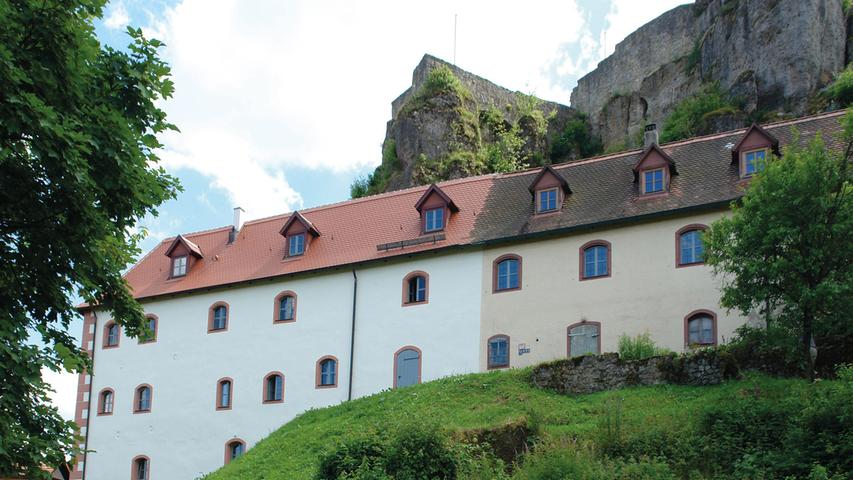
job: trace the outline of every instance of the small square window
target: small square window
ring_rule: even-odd
[[[656,193],[664,191],[664,169],[656,169],[644,172],[644,180],[643,184],[644,186],[643,193],[645,194]]]
[[[434,209],[426,210],[424,220],[424,232],[431,232],[443,230],[444,226],[443,216],[444,212],[444,208],[436,208]]]
[[[185,276],[187,272],[187,264],[188,256],[181,256],[173,258],[172,263],[172,277],[178,277]]]
[[[766,149],[756,150],[757,151],[746,152],[744,155],[743,177],[748,177],[758,172],[763,171],[766,163]]]
[[[538,191],[538,199],[537,212],[540,213],[555,211],[557,210],[557,191],[556,187],[551,189],[543,190]]]
[[[301,255],[304,253],[305,233],[289,236],[288,239],[288,256],[292,257]]]

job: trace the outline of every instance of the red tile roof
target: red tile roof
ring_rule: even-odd
[[[483,244],[548,232],[556,232],[615,221],[711,205],[722,205],[742,194],[742,183],[730,160],[730,149],[747,132],[747,128],[662,145],[660,150],[677,161],[680,175],[673,182],[670,194],[654,201],[638,201],[631,170],[643,152],[634,150],[554,166],[554,171],[573,187],[559,214],[535,219],[528,188],[533,177],[541,172],[541,168],[500,175],[494,174],[448,181],[437,184],[459,209],[448,221],[443,239],[423,235],[416,205],[430,187],[422,186],[300,211],[305,220],[323,234],[313,240],[303,256],[285,259],[285,240],[279,232],[293,214],[287,214],[246,222],[233,243],[228,244],[231,226],[183,235],[186,241],[204,254],[183,278],[169,279],[170,259],[164,254],[178,237],[165,239],[125,275],[136,298],[145,298],[385,259],[390,257],[471,244]],[[832,134],[839,129],[840,111],[771,124],[764,127],[784,143],[795,138],[793,128],[801,134],[800,141],[806,141],[822,130],[824,140],[831,149],[840,147]],[[402,243],[408,246],[384,250],[378,246]]]
[[[125,275],[137,299],[333,267],[471,243],[471,236],[476,216],[482,210],[495,174],[443,182],[440,187],[460,209],[448,219],[443,240],[384,251],[377,250],[378,245],[422,238],[420,218],[415,206],[428,187],[417,187],[300,211],[301,215],[323,234],[313,240],[303,256],[285,259],[285,239],[279,233],[292,214],[287,214],[246,222],[231,245],[227,244],[231,226],[183,235],[205,253],[203,258],[198,260],[185,277],[169,279],[170,259],[164,254],[176,238],[165,239]]]

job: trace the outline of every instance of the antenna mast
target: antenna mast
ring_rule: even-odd
[[[456,62],[456,58],[457,38],[457,19],[458,15],[454,13],[454,22],[453,43],[453,63],[455,66]]]

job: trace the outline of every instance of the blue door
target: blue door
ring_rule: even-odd
[[[396,387],[403,387],[420,383],[420,354],[417,350],[411,349],[405,349],[398,353],[396,360]]]

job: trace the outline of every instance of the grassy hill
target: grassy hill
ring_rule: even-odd
[[[708,428],[708,414],[721,407],[755,400],[784,416],[785,404],[802,411],[796,399],[812,399],[824,390],[836,388],[843,381],[825,381],[815,385],[796,379],[780,379],[751,373],[742,380],[711,387],[663,386],[628,389],[572,398],[533,387],[529,381],[530,369],[451,377],[403,389],[388,391],[333,407],[310,411],[288,423],[256,445],[241,458],[209,476],[209,480],[242,479],[312,479],[317,475],[320,455],[333,449],[344,439],[372,432],[387,432],[418,421],[438,424],[457,439],[467,431],[492,428],[513,423],[526,423],[535,433],[535,451],[511,475],[518,478],[562,478],[532,472],[550,462],[545,457],[562,448],[597,452],[596,458],[608,459],[607,450],[617,446],[620,452],[641,452],[638,458],[655,457],[672,465],[678,476],[639,476],[630,473],[618,478],[680,478],[693,467],[684,463],[697,462],[696,468],[702,471],[704,460],[667,452],[668,447],[690,439],[701,428]],[[765,435],[773,442],[783,442],[773,430],[769,425]],[[742,420],[766,424],[768,420],[756,417]],[[580,475],[566,478],[617,478]],[[769,410],[750,406],[748,412]],[[853,439],[849,430],[844,430],[848,442]],[[716,478],[704,474],[689,478]],[[731,463],[738,459],[723,458],[723,462]],[[724,428],[738,434],[740,428]],[[564,471],[568,467],[557,465],[556,470]],[[849,412],[847,424],[853,419],[853,412]],[[853,453],[853,447],[848,444],[846,452]],[[557,464],[572,461],[556,459]],[[850,393],[848,378],[845,392]]]

